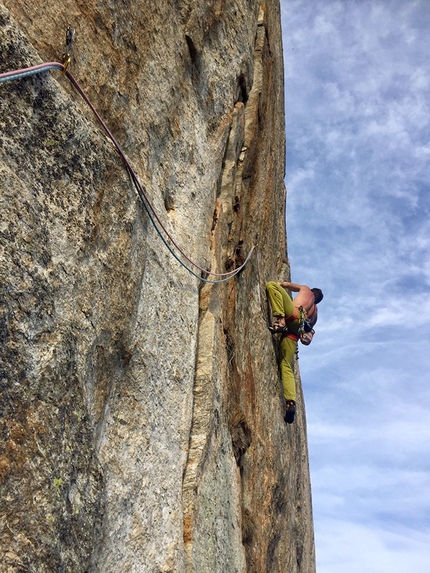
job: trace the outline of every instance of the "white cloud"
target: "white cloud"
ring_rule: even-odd
[[[430,152],[429,45],[430,12],[426,0],[396,1],[289,0],[283,4],[287,134],[287,218],[288,242],[293,281],[321,287],[325,292],[314,344],[299,351],[307,413],[319,573],[399,573],[407,568],[415,573],[427,573],[430,554],[426,534],[430,528],[429,458],[430,429],[428,373],[430,369],[428,345],[430,338],[430,192]]]
[[[430,547],[428,543],[428,532],[404,531],[391,531],[389,527],[373,529],[363,524],[353,523],[347,520],[326,519],[320,523],[320,530],[316,531],[320,541],[317,551],[317,567],[318,573],[374,573],[385,571],[392,573],[402,573],[406,570],[416,573],[428,573],[428,564],[430,560]]]

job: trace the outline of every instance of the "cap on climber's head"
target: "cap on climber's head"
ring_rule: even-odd
[[[318,288],[312,288],[311,291],[313,292],[315,299],[315,304],[317,304],[322,301],[324,296],[322,290]]]

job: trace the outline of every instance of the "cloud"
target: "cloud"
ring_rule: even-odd
[[[300,348],[300,366],[306,402],[319,573],[399,573],[407,568],[417,573],[427,573],[430,554],[428,543],[430,496],[429,469],[430,420],[427,405],[430,401],[428,382],[430,326],[430,160],[430,69],[430,46],[425,32],[430,28],[430,12],[427,1],[291,0],[282,2],[285,70],[287,141],[287,217],[288,245],[293,281],[321,287],[326,295],[320,306],[316,337],[310,348]]]
[[[427,573],[430,559],[430,548],[428,542],[428,532],[415,532],[411,535],[409,530],[391,531],[389,527],[370,530],[364,525],[353,523],[347,520],[325,519],[321,524],[321,528],[318,532],[320,540],[320,546],[317,550],[317,569],[319,573],[363,573],[380,573],[387,570],[391,573],[402,573],[407,570],[417,573]],[[356,556],[355,560],[351,560],[351,556]]]

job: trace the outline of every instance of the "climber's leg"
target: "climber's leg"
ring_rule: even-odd
[[[272,281],[267,283],[266,288],[272,310],[272,314],[276,317],[282,317],[286,318],[290,317],[293,313],[295,309],[294,305],[292,300],[284,288],[280,286],[277,282]]]
[[[296,387],[293,369],[292,368],[292,364],[297,345],[297,341],[292,339],[287,336],[282,339],[280,345],[280,366],[282,383],[284,396],[287,401],[291,400],[295,402],[296,400]]]

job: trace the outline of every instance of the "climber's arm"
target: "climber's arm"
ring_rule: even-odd
[[[300,290],[304,285],[301,285],[289,282],[281,282],[279,283],[283,288],[291,290],[293,292],[299,292]]]
[[[309,313],[312,317],[315,306],[315,298],[313,293],[309,287],[305,285],[302,285],[289,282],[281,282],[280,285],[284,288],[298,293],[293,302],[295,307],[298,308],[302,306],[308,314]],[[295,319],[298,317],[293,315]]]

